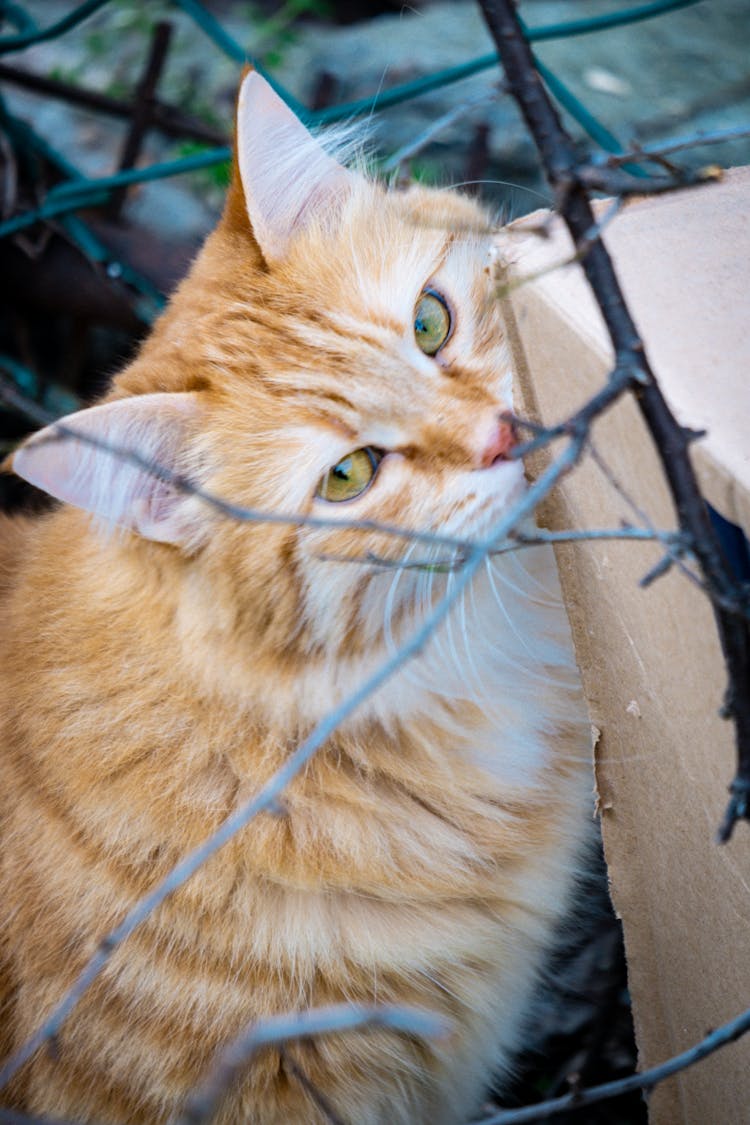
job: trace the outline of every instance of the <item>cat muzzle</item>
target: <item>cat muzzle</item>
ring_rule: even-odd
[[[510,451],[518,444],[518,436],[512,423],[506,420],[498,420],[495,425],[480,457],[480,468],[487,468],[501,461],[508,460]]]

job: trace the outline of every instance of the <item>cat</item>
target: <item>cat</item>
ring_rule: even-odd
[[[487,534],[525,490],[523,462],[510,456],[516,436],[502,416],[512,403],[510,360],[493,286],[498,242],[483,207],[460,194],[417,186],[391,191],[361,170],[348,168],[295,117],[262,77],[247,73],[238,102],[235,167],[223,217],[135,359],[116,379],[103,401],[64,420],[76,438],[45,430],[24,442],[10,460],[14,471],[65,503],[47,514],[4,520],[0,586],[2,633],[0,951],[5,1054],[25,1042],[65,993],[105,933],[191,849],[264,785],[311,729],[403,644],[461,574],[461,548],[399,539],[349,526],[360,519],[467,540]],[[155,1125],[175,1118],[220,1051],[252,1020],[344,1001],[415,1006],[446,1017],[450,1034],[434,1041],[382,1028],[323,1036],[260,1052],[228,1092],[215,1121],[272,1125],[330,1121],[312,1087],[351,1125],[460,1125],[479,1109],[489,1084],[509,1074],[536,982],[581,868],[591,819],[590,740],[552,554],[536,547],[484,561],[448,619],[419,654],[345,719],[284,793],[282,809],[259,816],[135,931],[64,1023],[53,1052],[39,1050],[0,1097],[0,1103],[77,1122]],[[184,480],[247,509],[320,518],[320,526],[233,520],[181,485]],[[135,451],[139,458],[116,456],[107,445]]]

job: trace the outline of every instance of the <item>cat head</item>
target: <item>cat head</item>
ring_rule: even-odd
[[[13,456],[13,470],[53,495],[127,531],[114,545],[121,553],[164,551],[206,577],[217,606],[226,603],[227,624],[279,649],[311,653],[327,646],[362,646],[383,637],[385,600],[391,599],[391,621],[414,603],[417,578],[364,560],[441,559],[451,551],[352,527],[359,520],[470,539],[487,531],[523,489],[523,466],[507,457],[515,438],[501,415],[511,407],[510,364],[494,288],[495,248],[489,219],[477,204],[455,193],[427,189],[389,190],[359,170],[347,170],[322,140],[313,137],[263,79],[252,71],[243,80],[238,107],[235,173],[224,216],[135,362],[118,376],[107,400],[33,436]],[[237,507],[290,518],[285,524],[239,519],[194,494],[190,484]],[[298,515],[321,522],[313,527],[293,523]]]

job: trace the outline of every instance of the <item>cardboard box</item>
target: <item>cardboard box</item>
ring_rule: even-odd
[[[612,541],[564,545],[558,551],[562,582],[592,721],[600,733],[596,750],[596,775],[613,902],[623,922],[641,1068],[650,1067],[683,1050],[750,1005],[750,824],[739,823],[727,846],[715,842],[735,767],[732,726],[719,717],[726,677],[710,606],[702,591],[675,569],[644,590],[637,583],[664,554],[655,543]],[[681,423],[709,432],[693,447],[694,463],[707,499],[724,517],[750,532],[750,169],[739,169],[714,184],[631,202],[607,227],[605,238],[661,387]],[[551,268],[571,257],[572,246],[559,220],[550,220],[548,239],[527,232],[546,217],[538,213],[520,222],[511,238],[514,279],[532,278],[514,289],[505,303],[522,394],[521,411],[549,425],[570,415],[604,383],[612,365],[612,351],[603,323],[578,264]],[[630,395],[593,425],[593,444],[607,470],[588,457],[547,502],[540,521],[551,528],[617,528],[623,519],[637,525],[641,509],[658,529],[675,528],[674,512],[651,440]],[[658,1087],[649,1100],[651,1125],[746,1125],[750,1120],[750,1036]],[[553,451],[545,450],[532,461],[532,476],[548,463]]]

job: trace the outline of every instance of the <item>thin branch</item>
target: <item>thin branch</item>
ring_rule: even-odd
[[[551,427],[541,427],[533,423],[529,423],[510,412],[504,412],[502,419],[531,430],[535,433],[534,438],[513,448],[508,455],[513,459],[520,459],[541,447],[546,446],[554,439],[567,435],[587,435],[592,421],[627,392],[643,385],[646,377],[637,353],[633,352],[617,362],[603,387],[569,418]]]
[[[667,1078],[694,1065],[719,1049],[737,1040],[750,1031],[750,1008],[739,1016],[713,1031],[691,1048],[640,1074],[633,1075],[592,1088],[581,1090],[530,1106],[503,1111],[476,1121],[473,1125],[526,1125],[530,1122],[545,1121],[550,1117],[590,1105],[638,1090],[649,1091]]]
[[[729,613],[750,616],[750,602],[747,589],[738,587],[729,599],[720,594],[710,592],[706,582],[686,561],[685,556],[692,553],[690,542],[680,535],[677,552],[672,551],[667,543],[667,554],[672,565],[707,597],[712,597],[715,602]],[[616,476],[599,451],[595,443],[589,438],[588,447],[589,455],[607,481],[630,508],[634,515],[644,523],[647,528],[654,529],[647,514],[634,500]],[[646,585],[661,575],[651,576],[651,572],[645,576]],[[704,436],[700,432],[694,431],[693,438]]]
[[[292,1058],[287,1050],[282,1046],[280,1054],[284,1070],[300,1084],[323,1115],[329,1125],[348,1125],[339,1116],[328,1099],[318,1087],[308,1076],[299,1064]]]
[[[598,449],[596,443],[589,439],[589,455],[608,483],[627,505],[635,516],[648,528],[653,530],[653,525],[646,511],[640,507],[617,477]],[[667,543],[667,556],[671,562],[691,583],[699,588],[704,595],[708,594],[705,584],[699,575],[687,564],[685,557],[689,552],[689,544],[682,536],[678,536],[677,550],[672,550]]]
[[[461,568],[465,561],[465,556],[461,551],[450,558],[434,558],[410,559],[405,556],[397,558],[390,558],[378,555],[370,550],[361,555],[344,555],[333,553],[316,553],[315,558],[321,561],[369,566],[384,573],[396,571],[418,571],[440,573],[451,573]]]
[[[706,133],[698,133],[656,146],[642,146],[634,143],[627,153],[605,154],[593,157],[592,164],[608,167],[618,167],[623,164],[651,160],[662,162],[665,157],[676,152],[692,148],[729,142],[750,136],[750,125],[742,125]]]
[[[574,252],[566,258],[542,267],[535,271],[521,276],[504,278],[502,282],[498,283],[495,291],[498,299],[504,299],[523,287],[568,266],[579,263],[593,242],[597,240],[623,207],[623,198],[617,197],[612,200],[604,213],[594,224],[574,248]],[[550,236],[543,224],[527,224],[522,222],[517,226],[506,227],[503,233],[527,237],[531,234],[544,238]],[[545,427],[538,427],[540,431],[545,432]]]
[[[87,89],[69,82],[0,63],[0,80],[73,105],[81,105],[88,109],[127,120],[131,118],[134,107],[132,102],[118,99],[96,90]],[[152,114],[151,127],[172,138],[186,138],[218,146],[227,145],[230,139],[223,132],[184,112],[177,106],[152,98],[151,103]]]
[[[578,168],[577,177],[580,184],[591,190],[598,191],[617,196],[653,194],[662,194],[692,186],[716,181],[723,177],[723,170],[717,165],[709,165],[696,169],[686,169],[676,168],[667,175],[640,178],[623,171],[609,170],[605,167],[594,165],[584,166]]]
[[[683,549],[683,541],[679,532],[635,527],[624,525],[619,528],[605,529],[586,529],[551,531],[538,529],[532,534],[515,532],[506,540],[494,546],[489,553],[490,558],[537,545],[572,542],[617,540],[656,541],[665,544],[667,548],[677,552]],[[446,573],[459,569],[463,564],[464,558],[460,554],[452,558],[394,559],[379,556],[370,551],[360,556],[350,556],[321,553],[315,556],[322,561],[373,566],[389,573],[395,570],[415,570]]]
[[[0,400],[22,411],[32,420],[52,429],[46,441],[76,440],[113,456],[138,468],[182,493],[197,497],[222,515],[238,522],[264,523],[310,527],[320,529],[342,529],[375,532],[399,539],[468,551],[475,545],[473,541],[425,531],[413,530],[372,520],[357,520],[265,512],[232,503],[205,490],[189,478],[174,472],[154,459],[144,457],[136,450],[78,430],[55,416],[22,394],[0,371]]]
[[[638,584],[641,588],[645,589],[652,585],[655,581],[664,576],[670,572],[675,562],[674,556],[670,553],[666,553],[662,558],[643,575]]]
[[[724,558],[696,480],[688,451],[692,438],[674,418],[662,394],[625,301],[610,258],[600,238],[591,244],[581,263],[610,335],[616,356],[616,372],[623,369],[640,372],[634,396],[657,449],[677,513],[678,522],[702,570],[714,610],[727,672],[727,687],[722,713],[734,720],[738,769],[730,787],[731,798],[718,837],[723,842],[729,839],[737,819],[750,819],[750,622],[746,592],[740,588]],[[565,130],[540,78],[517,17],[513,0],[478,0],[503,64],[507,85],[516,100],[539,151],[545,172],[558,202],[558,207],[576,245],[582,240],[595,221],[585,184],[581,180],[575,146]]]
[[[450,1031],[450,1024],[435,1013],[408,1007],[348,1004],[344,1003],[306,1011],[275,1016],[253,1023],[222,1053],[208,1078],[189,1098],[175,1125],[204,1125],[212,1120],[230,1090],[240,1079],[255,1056],[262,1048],[286,1043],[290,1040],[378,1027],[384,1027],[399,1033],[424,1038],[444,1038]]]
[[[620,528],[606,529],[586,529],[553,531],[538,529],[531,535],[516,533],[508,543],[500,546],[495,553],[503,553],[521,547],[541,544],[605,540],[624,540],[657,541],[670,544],[678,545],[682,542],[680,532],[635,527],[624,525]]]
[[[482,90],[482,92],[461,102],[429,123],[417,136],[390,155],[381,165],[380,170],[386,175],[392,172],[397,172],[400,166],[405,160],[409,160],[429,144],[439,134],[478,106],[484,104],[494,98],[494,90]]]

